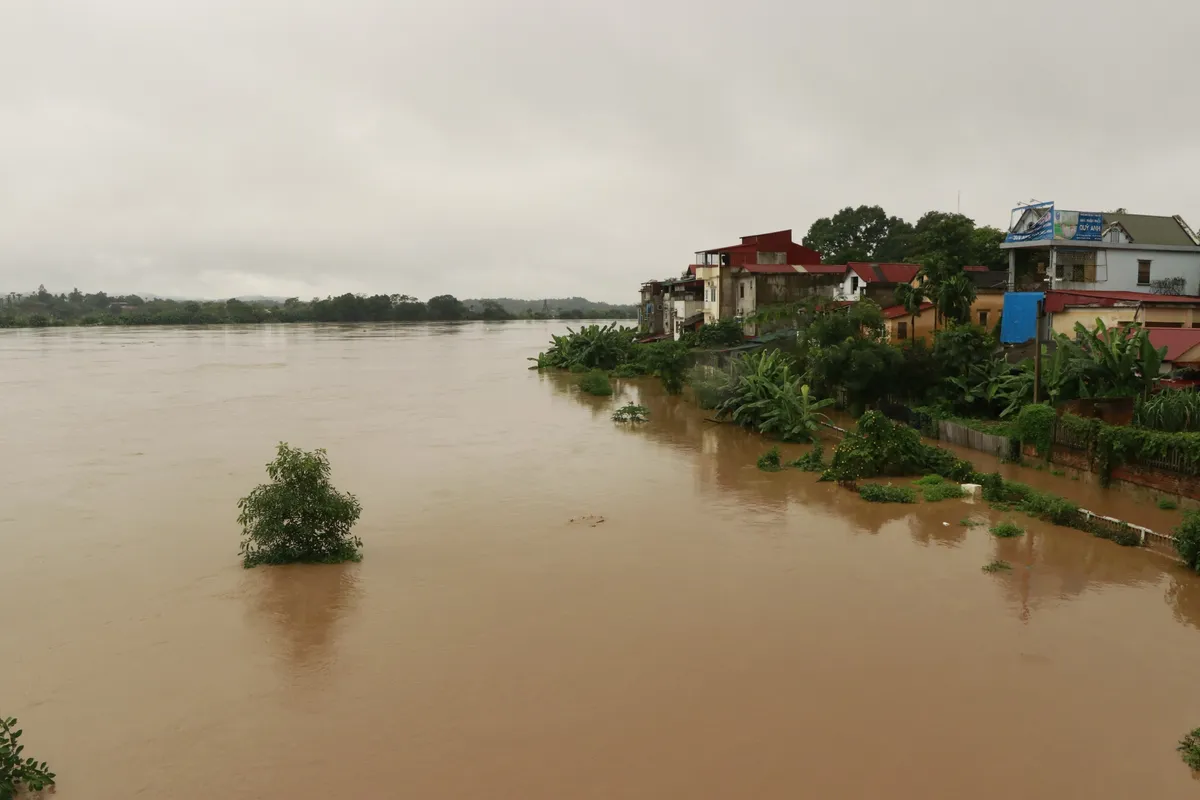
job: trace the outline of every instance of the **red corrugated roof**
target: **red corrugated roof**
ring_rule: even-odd
[[[1184,353],[1200,344],[1200,329],[1176,328],[1147,328],[1148,333],[1151,344],[1157,349],[1167,346],[1166,361],[1174,361]]]
[[[846,272],[848,268],[844,263],[840,265],[804,265],[800,268],[805,272],[817,274],[842,274]]]
[[[892,319],[900,317],[907,317],[911,315],[903,305],[894,305],[882,310],[884,317],[888,319]],[[921,304],[919,313],[922,313],[933,308],[934,304],[931,302],[925,302]]]
[[[880,282],[891,283],[910,283],[915,277],[921,266],[915,264],[850,262],[848,266],[866,283]]]
[[[1045,312],[1052,313],[1061,311],[1068,306],[1083,306],[1106,307],[1119,303],[1176,304],[1200,306],[1200,297],[1188,296],[1160,295],[1140,292],[1100,290],[1052,290],[1045,293]]]
[[[964,271],[977,272],[986,272],[990,270],[987,266],[979,265],[971,265],[962,267]]]
[[[799,267],[783,264],[746,264],[739,267],[751,273],[776,274],[797,274],[801,271]]]

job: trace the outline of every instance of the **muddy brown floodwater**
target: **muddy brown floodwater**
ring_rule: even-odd
[[[397,327],[272,327],[241,329],[53,330],[0,333],[0,587],[0,712],[20,717],[28,750],[58,771],[61,800],[312,798],[690,798],[1195,798],[1200,789],[1173,749],[1180,735],[1200,724],[1200,582],[1164,558],[1025,519],[1027,536],[1001,541],[959,519],[1001,515],[957,500],[912,507],[873,505],[802,472],[760,473],[753,464],[766,445],[757,436],[707,422],[694,406],[633,382],[621,390],[651,407],[650,423],[624,430],[608,420],[616,400],[579,396],[571,379],[524,369],[558,323],[474,324]],[[365,559],[360,565],[242,570],[237,557],[236,500],[262,479],[277,441],[329,449],[336,485],[360,495]],[[1122,514],[1150,513],[1145,500],[1121,498]],[[1011,561],[1012,573],[980,572],[993,557]]]

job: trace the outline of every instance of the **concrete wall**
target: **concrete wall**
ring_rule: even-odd
[[[1063,279],[1054,278],[1054,288],[1063,289],[1123,291],[1149,291],[1150,285],[1138,283],[1138,260],[1151,260],[1151,280],[1181,277],[1186,283],[1184,294],[1200,294],[1200,252],[1172,251],[1160,251],[1141,249],[1112,248],[1096,250],[1096,282],[1076,282],[1069,280],[1070,270],[1065,270]]]
[[[1054,332],[1073,336],[1076,322],[1082,323],[1089,330],[1095,327],[1096,320],[1100,319],[1108,327],[1139,322],[1150,327],[1200,327],[1200,298],[1197,298],[1197,307],[1174,308],[1162,306],[1146,308],[1140,308],[1134,306],[1105,308],[1072,308],[1050,315],[1051,326]]]

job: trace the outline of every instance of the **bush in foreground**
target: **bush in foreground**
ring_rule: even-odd
[[[959,484],[944,482],[937,484],[924,486],[923,491],[924,499],[928,502],[935,502],[947,499],[957,499],[965,497],[965,493]]]
[[[912,488],[890,485],[866,484],[858,487],[858,492],[863,499],[872,502],[887,503],[891,502],[912,504],[916,502],[916,493]]]
[[[649,410],[645,406],[632,403],[628,403],[615,411],[612,415],[613,421],[623,423],[627,422],[632,423],[646,422],[649,414]]]
[[[262,564],[308,563],[336,563],[361,560],[362,541],[350,533],[361,512],[360,503],[354,495],[336,491],[329,482],[331,468],[324,449],[307,452],[280,442],[276,459],[266,466],[271,482],[257,487],[237,504],[241,512],[237,521],[244,527],[240,551],[246,568]]]
[[[16,728],[17,719],[0,717],[0,800],[10,800],[15,797],[18,791],[26,791],[39,792],[55,783],[55,773],[49,771],[46,762],[37,763],[33,758],[21,759],[23,745],[17,743],[23,732]]]
[[[809,452],[789,463],[790,466],[803,471],[812,472],[822,472],[826,466],[824,462],[824,450],[821,443],[817,441]]]
[[[580,379],[579,386],[582,391],[588,394],[599,396],[611,396],[613,392],[612,386],[607,375],[603,371],[597,370],[592,370],[587,373]]]

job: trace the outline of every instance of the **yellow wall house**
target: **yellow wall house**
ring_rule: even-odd
[[[1094,328],[1098,318],[1109,328],[1139,323],[1148,328],[1200,328],[1200,297],[1180,296],[1121,291],[1083,291],[1059,290],[1046,292],[1045,308],[1052,332],[1073,335],[1076,323],[1081,323],[1088,329]]]
[[[1004,296],[1007,285],[1007,273],[967,267],[966,272],[976,286],[976,298],[971,309],[971,322],[991,331],[999,323],[1004,301]],[[895,343],[920,339],[932,344],[936,315],[932,303],[926,302],[915,319],[901,306],[893,306],[883,309],[889,341]]]

